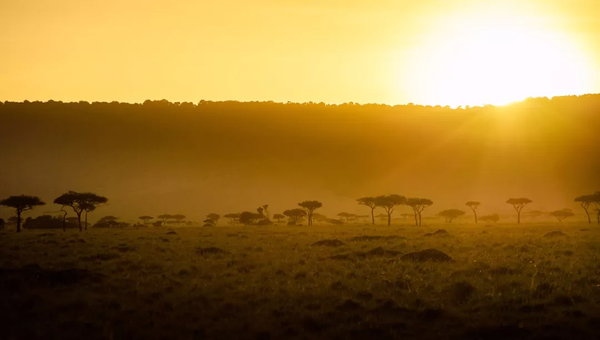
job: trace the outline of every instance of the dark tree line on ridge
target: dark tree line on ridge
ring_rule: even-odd
[[[322,202],[312,200],[298,203],[299,208],[286,210],[281,214],[271,215],[266,204],[256,209],[257,212],[246,211],[239,213],[230,213],[223,215],[233,225],[240,223],[244,225],[269,225],[273,224],[272,220],[281,221],[288,217],[288,225],[299,225],[302,219],[306,218],[309,226],[313,225],[315,219],[334,224],[341,224],[355,218],[368,218],[368,215],[358,216],[344,212],[338,214],[341,220],[331,219],[314,212],[323,206]],[[371,223],[375,224],[375,209],[379,207],[385,210],[385,214],[377,215],[387,218],[387,225],[391,226],[392,216],[395,209],[400,206],[405,205],[412,209],[416,227],[422,225],[422,211],[433,204],[433,200],[422,198],[408,198],[395,194],[372,197],[363,197],[356,199],[358,204],[370,208]],[[87,230],[88,222],[88,213],[92,212],[99,206],[108,202],[108,198],[89,192],[81,192],[69,191],[52,201],[61,206],[62,220],[62,230],[66,231],[67,217],[67,206],[75,212],[77,225],[80,231]],[[17,232],[21,232],[22,213],[46,204],[37,196],[22,195],[9,197],[0,201],[0,205],[15,209],[15,221]],[[580,196],[574,199],[584,209],[589,223],[591,223],[590,208],[594,206],[598,224],[600,224],[600,191],[593,194]],[[496,222],[500,219],[498,213],[477,218],[477,210],[482,203],[475,201],[469,201],[464,204],[472,210],[476,225],[479,220]],[[521,214],[524,207],[533,202],[527,198],[509,198],[506,203],[512,205],[517,214],[517,224],[521,223]],[[158,221],[152,224],[157,227],[166,225],[172,219],[179,225],[185,220],[186,216],[181,214],[172,215],[168,214],[157,215]],[[466,214],[463,210],[455,209],[449,209],[439,212],[437,216],[445,218],[447,223],[451,223],[455,219]],[[111,227],[128,225],[117,221],[118,217],[110,216],[105,216],[98,221],[95,226],[102,227]],[[549,215],[554,217],[560,222],[575,215],[569,208],[550,212]],[[203,222],[205,227],[213,227],[217,225],[222,215],[210,213]],[[144,215],[139,217],[143,224],[135,226],[148,226],[154,217]],[[5,221],[0,218],[0,229],[4,229]],[[84,212],[84,227],[82,227],[82,216]],[[49,216],[43,215],[42,220]],[[404,218],[410,215],[405,213]]]

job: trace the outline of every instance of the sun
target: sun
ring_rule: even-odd
[[[563,95],[588,93],[592,86],[591,71],[591,61],[587,59],[582,47],[564,33],[551,28],[545,27],[534,18],[508,13],[497,12],[488,14],[468,12],[456,15],[442,23],[408,54],[402,76],[408,75],[412,85],[407,90],[413,98],[417,98],[423,104],[456,106],[463,105],[501,105],[531,97]]]

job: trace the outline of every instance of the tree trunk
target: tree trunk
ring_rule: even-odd
[[[17,210],[17,232],[20,233],[21,231],[21,211],[19,210]]]
[[[588,209],[583,203],[581,205],[585,212],[587,216],[588,220],[588,224],[591,224],[591,220]]]
[[[474,210],[475,221],[476,225],[478,223],[478,219],[476,211]]]
[[[415,224],[417,226],[419,226],[417,211],[415,210],[414,209]]]
[[[374,212],[374,208],[372,208],[371,213],[372,220],[372,224],[375,225]]]
[[[421,211],[418,212],[419,222],[419,226],[422,226],[422,218]]]
[[[88,212],[86,209],[85,218],[85,229],[87,232],[88,220]]]
[[[62,210],[64,214],[63,217],[63,224],[62,222],[63,228],[63,232],[67,231],[66,230],[66,220],[67,212],[65,211],[61,208],[61,212]]]
[[[391,214],[392,213],[388,212],[388,221],[387,225],[390,226],[391,224]]]
[[[81,220],[81,212],[79,212],[77,213],[78,221],[79,230],[80,232],[82,231]]]
[[[518,218],[517,223],[520,224],[520,210],[517,210]]]

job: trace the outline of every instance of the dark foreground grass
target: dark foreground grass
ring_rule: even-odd
[[[581,224],[511,225],[486,226],[481,225],[409,226],[346,226],[218,228],[163,228],[74,231],[48,231],[0,232],[0,338],[9,339],[431,339],[600,339],[600,228]],[[416,257],[404,254],[434,248],[452,257],[450,262],[413,261]],[[448,232],[424,236],[444,227]],[[544,235],[560,229],[562,233]]]

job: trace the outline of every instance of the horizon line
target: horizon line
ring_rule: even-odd
[[[195,103],[191,101],[171,101],[167,99],[147,99],[142,102],[136,101],[89,101],[85,100],[71,101],[66,101],[50,99],[46,100],[31,100],[25,99],[21,101],[4,100],[0,100],[0,104],[13,103],[21,104],[42,103],[52,103],[75,104],[85,103],[89,104],[100,103],[106,103],[111,104],[113,103],[135,105],[143,105],[147,102],[166,102],[170,104],[191,104],[195,106],[199,106],[203,103],[264,103],[286,105],[314,105],[337,106],[368,106],[372,105],[394,107],[422,107],[460,109],[490,107],[502,107],[525,102],[531,100],[541,99],[550,100],[562,98],[600,96],[600,93],[585,93],[587,94],[559,95],[550,97],[546,96],[536,97],[528,97],[520,100],[516,100],[506,104],[492,104],[460,105],[454,106],[448,105],[434,104],[418,104],[411,102],[403,104],[393,104],[372,102],[368,103],[360,103],[351,101],[339,103],[325,102],[317,102],[309,101],[301,102],[265,100],[236,100],[232,99],[224,100],[211,100],[201,99]]]

